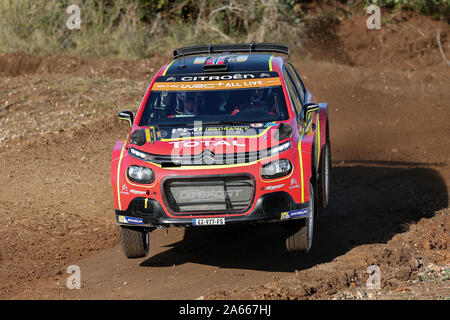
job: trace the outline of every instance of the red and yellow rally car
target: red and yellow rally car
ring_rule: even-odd
[[[131,129],[125,141],[117,141],[112,152],[111,179],[114,195],[116,220],[119,225],[123,251],[128,258],[144,257],[148,254],[150,242],[149,233],[158,227],[226,225],[237,223],[280,222],[286,231],[286,251],[291,252],[305,252],[311,249],[315,217],[319,208],[328,204],[331,155],[330,150],[328,107],[327,103],[317,103],[288,59],[289,47],[281,44],[257,43],[253,44],[221,44],[186,47],[174,51],[174,59],[159,70],[149,86],[135,116],[129,111],[119,112],[119,118],[129,121]]]

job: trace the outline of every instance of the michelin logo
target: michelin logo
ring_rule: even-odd
[[[120,223],[133,224],[143,224],[143,219],[140,218],[136,218],[124,216],[119,215],[118,220]]]
[[[308,212],[308,209],[299,209],[301,210],[296,210],[287,212],[283,212],[281,215],[281,220],[293,218],[299,218],[297,217],[307,216]]]

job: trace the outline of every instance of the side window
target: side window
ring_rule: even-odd
[[[303,117],[303,110],[301,101],[294,84],[289,74],[285,68],[284,73],[284,78],[286,82],[287,89],[296,112],[297,116],[299,116]]]
[[[294,68],[291,64],[286,64],[286,66],[294,81],[298,89],[301,100],[303,103],[305,100],[305,89],[304,85],[295,69]]]

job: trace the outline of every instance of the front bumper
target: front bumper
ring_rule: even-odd
[[[264,195],[257,199],[252,211],[244,215],[234,216],[222,216],[225,220],[225,224],[249,223],[272,222],[278,222],[286,220],[301,219],[308,217],[308,203],[297,204],[287,192],[273,192],[273,193]],[[155,199],[138,197],[131,202],[127,210],[115,210],[116,222],[120,225],[128,226],[132,225],[137,227],[158,228],[184,226],[189,226],[193,225],[193,219],[199,217],[187,215],[182,217],[172,217],[168,216],[160,203]],[[207,214],[206,218],[214,218],[217,216]],[[283,207],[276,207],[278,203],[283,203]],[[293,211],[300,214],[290,215]]]
[[[122,225],[133,225],[145,227],[156,227],[187,226],[193,224],[193,219],[200,218],[224,218],[226,224],[237,223],[273,222],[287,219],[298,219],[305,218],[305,214],[293,211],[306,209],[309,199],[309,192],[308,183],[310,176],[307,170],[301,169],[311,167],[307,161],[308,155],[303,158],[303,166],[299,160],[297,148],[291,148],[276,157],[267,158],[250,164],[227,166],[197,166],[177,168],[163,167],[125,155],[122,160],[113,159],[111,176],[114,194],[116,214],[116,221]],[[226,208],[222,207],[221,212],[207,211],[192,212],[192,208],[173,205],[181,203],[170,196],[167,188],[172,181],[182,182],[179,190],[192,192],[189,187],[188,179],[209,180],[227,180],[225,188],[230,196],[237,184],[247,184],[247,190],[251,185],[252,191],[244,192],[226,204]],[[283,177],[267,180],[260,175],[262,165],[279,158],[285,158],[291,160],[293,170],[289,174]],[[141,185],[129,181],[126,175],[126,169],[131,165],[145,166],[154,170],[156,179],[151,185]],[[203,185],[200,189],[207,194],[208,188]],[[241,177],[236,182],[233,177]],[[176,199],[178,194],[173,193]]]

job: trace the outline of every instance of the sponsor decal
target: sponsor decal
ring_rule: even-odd
[[[250,125],[252,128],[260,128],[264,126],[264,124],[262,123],[254,123]]]
[[[247,61],[248,57],[248,55],[241,55],[237,56],[231,57],[227,60],[230,62],[243,62]]]
[[[223,126],[221,127],[206,127],[204,131],[206,132],[213,131],[237,131],[248,130],[249,127],[247,126]]]
[[[150,144],[154,144],[157,141],[161,140],[163,137],[160,129],[154,129],[156,128],[152,126],[146,129],[145,130],[146,141],[152,143]]]
[[[143,219],[139,218],[130,217],[126,216],[123,216],[119,215],[118,220],[120,223],[133,224],[143,224]]]
[[[242,74],[239,73],[235,74],[216,75],[206,76],[202,75],[198,76],[184,76],[180,78],[180,80],[185,82],[190,81],[210,81],[231,80],[252,79],[256,78],[254,74]],[[164,80],[168,82],[168,79]]]
[[[305,216],[308,214],[308,210],[306,207],[305,209],[301,209],[292,211],[286,212],[281,213],[281,220],[292,218],[300,217]]]
[[[205,138],[212,137],[216,138],[220,136],[226,138],[228,135],[231,139],[232,135],[236,137],[243,136],[246,138],[254,136],[260,134],[264,131],[268,131],[268,128],[258,127],[258,123],[256,126],[248,125],[239,125],[209,126],[204,127],[200,126],[196,126],[189,128],[166,128],[167,135],[162,137],[165,139],[182,139],[188,137],[201,137]]]
[[[205,75],[193,75],[191,76],[181,75],[161,76],[157,78],[151,90],[160,91],[182,91],[197,90],[201,89],[206,90],[212,90],[235,89],[260,87],[275,86],[281,85],[279,76],[276,72],[256,73],[229,73]],[[215,61],[220,61],[216,59]]]
[[[224,55],[226,56],[212,57],[198,57],[192,62],[195,64],[223,64],[225,61],[234,63],[237,62],[243,62],[247,61],[248,57],[248,55],[240,55],[236,56],[236,55],[232,56]]]
[[[136,195],[143,195],[147,193],[144,191],[142,191],[131,189],[130,188],[129,192]]]
[[[227,196],[232,197],[238,197],[242,190],[237,189],[235,190],[226,190],[228,191],[220,190],[207,190],[187,189],[180,192],[179,197],[180,200],[214,200],[223,201]]]
[[[221,57],[213,58],[208,58],[205,64],[206,65],[221,65],[225,64],[225,62],[226,56],[219,56]]]
[[[161,136],[163,138],[164,138],[168,135],[167,131],[163,130],[160,130]]]
[[[279,78],[278,72],[266,72],[262,73],[254,72],[247,72],[245,73],[223,73],[187,75],[181,75],[159,76],[156,80],[157,83],[172,82],[212,82],[217,81],[240,80],[253,80],[258,79],[267,80],[266,78]]]
[[[206,61],[206,57],[198,57],[192,62],[195,64],[202,64]]]
[[[270,127],[278,125],[277,124],[274,120],[273,122],[269,122],[263,127],[267,127],[265,128]]]
[[[268,190],[272,190],[270,191],[276,190],[281,188],[286,184],[279,184],[281,185],[269,186],[264,189]]]
[[[152,86],[152,91],[181,91],[204,90],[225,90],[232,89],[255,88],[277,86],[281,85],[280,78],[263,78],[265,79],[245,80],[214,81],[208,81],[188,83],[180,82],[157,82]]]
[[[172,131],[172,135],[181,134],[191,134],[192,132],[195,133],[200,133],[200,135],[203,131],[202,132],[202,127],[195,126],[191,128],[173,128]]]

